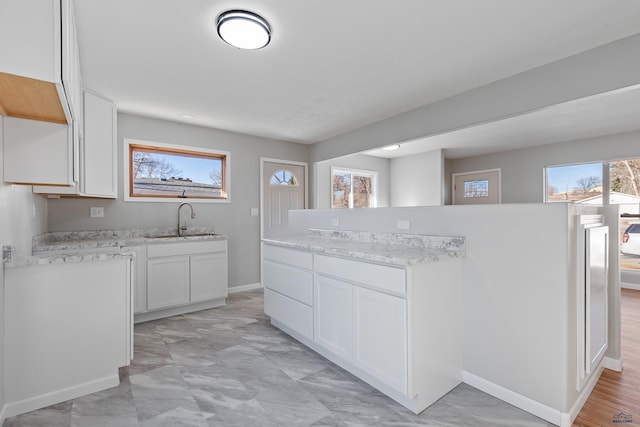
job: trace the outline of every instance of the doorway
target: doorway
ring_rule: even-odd
[[[285,237],[288,233],[288,210],[305,209],[307,205],[307,163],[272,159],[261,159],[261,238],[268,238]]]

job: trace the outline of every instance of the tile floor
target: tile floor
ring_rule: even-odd
[[[196,427],[301,426],[440,426],[504,426],[549,427],[548,423],[464,384],[460,385],[418,416],[271,326],[263,311],[263,295],[260,290],[229,295],[228,306],[135,325],[135,357],[130,367],[121,370],[121,384],[117,387],[8,419],[4,422],[4,427],[136,427],[192,426]]]

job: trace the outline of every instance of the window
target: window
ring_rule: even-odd
[[[574,202],[598,204],[602,204],[603,184],[603,162],[593,163],[546,167],[546,192],[545,196],[546,202]]]
[[[464,191],[463,198],[489,197],[489,180],[486,179],[482,180],[464,181]]]
[[[369,171],[360,171],[332,168],[331,178],[332,180],[332,208],[366,208],[375,207],[376,196],[375,192],[376,188],[377,173]]]
[[[298,182],[294,174],[287,170],[277,170],[272,176],[270,180],[270,185],[294,186],[298,186]]]
[[[640,159],[630,159],[574,165],[554,166],[545,168],[546,184],[546,202],[569,202],[594,205],[614,204],[619,205],[620,219],[620,266],[623,270],[623,275],[629,272],[640,272],[640,193]]]
[[[203,201],[228,201],[229,188],[228,175],[229,163],[229,153],[193,147],[155,143],[146,141],[125,140],[125,147],[126,163],[128,167],[125,178],[128,187],[125,200],[156,201],[166,201],[170,199],[192,199]]]

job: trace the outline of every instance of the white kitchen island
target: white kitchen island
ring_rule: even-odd
[[[464,238],[384,233],[339,232],[309,229],[309,235],[275,240],[263,239],[263,282],[265,289],[265,313],[271,317],[272,324],[389,396],[415,413],[419,413],[462,382],[462,321],[461,308],[462,292],[461,261],[464,255]]]

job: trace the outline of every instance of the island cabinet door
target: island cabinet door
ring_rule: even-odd
[[[353,286],[354,325],[354,352],[353,357],[355,365],[403,394],[407,394],[407,317],[406,300],[386,294],[357,286]]]
[[[352,361],[353,333],[352,334],[353,325],[352,320],[353,316],[352,297],[353,286],[351,284],[318,275],[315,279],[314,290],[314,339],[318,344],[340,357],[350,362]]]
[[[148,290],[147,288],[148,310],[163,308],[189,303],[190,299],[189,260],[189,256],[181,256],[177,257],[165,257],[152,259],[148,259],[147,270]]]

